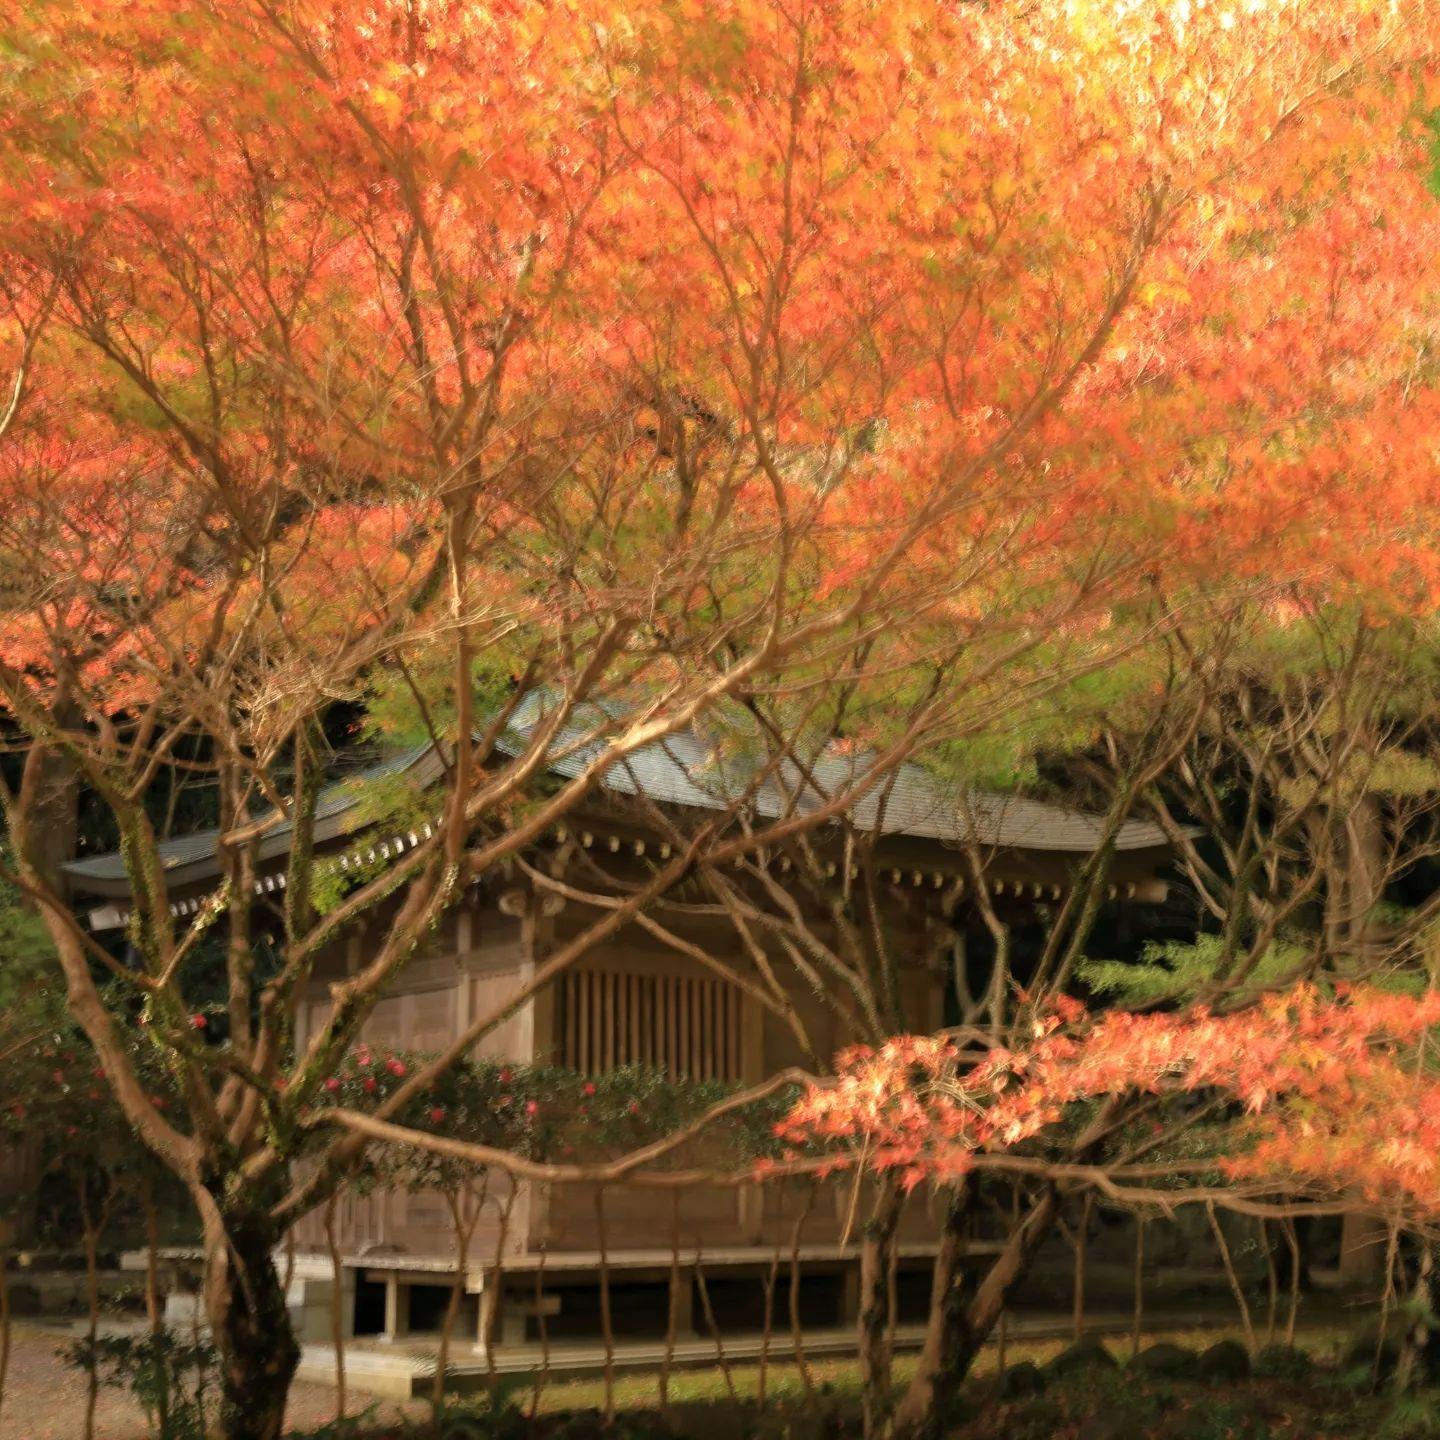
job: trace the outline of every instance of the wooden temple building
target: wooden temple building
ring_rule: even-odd
[[[1035,800],[996,794],[958,794],[918,766],[906,766],[882,794],[859,802],[848,823],[879,834],[876,842],[908,1028],[931,1032],[953,1019],[957,946],[985,944],[973,890],[980,873],[994,907],[1018,919],[1060,900],[1102,834],[1097,817]],[[809,1059],[777,1016],[693,957],[703,951],[744,972],[746,948],[723,917],[666,915],[665,924],[694,949],[688,954],[633,924],[594,949],[480,1043],[482,1054],[597,1073],[638,1061],[680,1075],[749,1083]],[[673,1306],[681,1329],[699,1329],[694,1270],[703,1263],[706,1318],[736,1334],[759,1326],[760,1278],[774,1272],[777,1254],[804,1267],[804,1323],[820,1328],[843,1321],[856,1297],[855,1241],[844,1244],[852,1191],[838,1182],[803,1210],[796,1189],[776,1184],[663,1192],[607,1188],[603,1243],[616,1334],[663,1334]],[[367,1025],[368,1042],[422,1051],[439,1049],[529,978],[548,953],[592,923],[596,911],[528,883],[520,867],[504,867],[469,890],[408,964]],[[534,1342],[538,1323],[554,1338],[596,1334],[601,1243],[595,1196],[585,1187],[522,1183],[514,1194],[502,1238],[499,1216],[511,1187],[494,1176],[467,1266],[471,1334],[498,1350]],[[346,1195],[338,1212],[347,1329],[397,1339],[436,1328],[457,1263],[446,1204],[438,1194],[392,1190]],[[683,734],[639,752],[610,774],[601,793],[536,845],[536,869],[568,845],[621,881],[639,879],[671,850],[652,822],[658,807],[678,825],[721,807],[730,788],[708,745],[697,735]],[[316,829],[318,848],[342,869],[372,867],[419,844],[425,830],[367,822],[366,786],[400,784],[421,795],[443,770],[434,747],[420,747],[331,787],[321,796]],[[1128,821],[1115,838],[1108,880],[1112,900],[1152,905],[1164,899],[1170,851],[1160,829]],[[303,1339],[328,1338],[331,1265],[318,1216],[297,1230],[291,1303]],[[74,902],[97,932],[117,932],[126,923],[129,886],[118,855],[79,859],[67,867]],[[176,915],[192,914],[217,884],[216,831],[178,837],[164,846],[167,877]],[[302,1047],[327,1012],[330,982],[364,963],[368,931],[357,927],[316,966],[296,1039]],[[902,1286],[925,1286],[936,1229],[919,1195],[901,1223]],[[848,1041],[836,1014],[797,979],[792,999],[818,1054],[829,1055]],[[283,889],[289,833],[280,825],[261,841],[258,892]],[[808,777],[819,788],[842,784],[856,757],[823,757]],[[821,850],[833,832],[834,884],[845,883],[838,826],[813,837]],[[756,809],[775,813],[795,796],[761,791]],[[582,747],[556,766],[562,776],[576,774],[588,757]],[[764,862],[783,885],[792,862],[779,852]]]

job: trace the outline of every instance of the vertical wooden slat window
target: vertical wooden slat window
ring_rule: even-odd
[[[581,970],[567,973],[559,986],[561,1065],[590,1074],[602,1074],[630,1063],[657,1066],[673,1075],[696,1079],[739,1080],[741,1065],[741,996],[737,988],[707,977],[658,976]]]

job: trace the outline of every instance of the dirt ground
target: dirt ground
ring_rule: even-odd
[[[85,1376],[63,1364],[56,1354],[66,1337],[17,1325],[0,1416],[0,1440],[81,1440],[86,1396]],[[149,1434],[140,1408],[123,1391],[101,1388],[96,1413],[95,1440],[144,1440]],[[327,1386],[297,1382],[292,1389],[288,1423],[297,1429],[317,1426],[334,1417],[335,1393]],[[378,1418],[394,1419],[403,1412],[393,1402],[382,1402]],[[363,1409],[372,1398],[359,1394],[351,1400],[351,1411]],[[413,1402],[412,1414],[425,1413],[423,1402]]]

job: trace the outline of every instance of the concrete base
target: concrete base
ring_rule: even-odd
[[[296,1335],[303,1345],[312,1343],[333,1344],[331,1301],[335,1286],[333,1275],[302,1274],[297,1272],[293,1278],[286,1297],[287,1310]],[[353,1336],[356,1281],[357,1271],[347,1267],[342,1273],[340,1298],[343,1336],[348,1339]]]
[[[367,1338],[345,1348],[346,1388],[392,1399],[428,1396],[435,1372],[437,1343],[433,1336],[389,1344]],[[546,1377],[551,1381],[603,1374],[606,1362],[602,1344],[586,1340],[551,1344]],[[463,1394],[484,1388],[491,1372],[482,1347],[455,1343],[448,1364],[447,1389]],[[662,1340],[616,1343],[613,1364],[617,1372],[658,1371],[665,1360]],[[543,1363],[540,1345],[496,1347],[494,1374],[507,1377],[535,1375]],[[805,1356],[811,1359],[854,1353],[856,1343],[854,1331],[847,1328],[812,1332],[805,1337]],[[333,1385],[335,1374],[334,1347],[327,1344],[305,1345],[297,1378]],[[714,1339],[691,1338],[676,1342],[672,1358],[673,1368],[697,1368],[716,1364]],[[765,1345],[758,1334],[725,1338],[723,1348],[727,1363],[757,1362]],[[794,1349],[788,1333],[772,1335],[768,1349],[770,1361],[780,1363],[793,1358]],[[918,1348],[923,1339],[922,1326],[901,1326],[896,1331],[896,1348]]]
[[[203,1300],[198,1294],[175,1290],[166,1295],[163,1316],[166,1327],[181,1336],[189,1337],[192,1333],[208,1334],[208,1322],[204,1311]]]
[[[385,1398],[402,1399],[428,1396],[435,1371],[438,1343],[434,1335],[384,1345],[368,1337],[345,1347],[346,1387]],[[552,1343],[546,1367],[546,1382],[603,1374],[606,1362],[603,1346],[594,1340]],[[447,1389],[462,1393],[483,1389],[490,1373],[482,1348],[464,1346],[457,1338],[448,1367]],[[1011,1340],[1070,1340],[1072,1321],[1068,1315],[1012,1316],[1006,1329]],[[616,1343],[613,1360],[616,1372],[659,1372],[665,1358],[662,1340]],[[849,1327],[813,1330],[804,1337],[805,1358],[813,1360],[855,1354],[856,1332]],[[1191,1313],[1157,1313],[1146,1317],[1145,1332],[1233,1328],[1233,1317],[1226,1315],[1202,1316]],[[542,1364],[541,1346],[497,1347],[492,1370],[501,1377],[533,1376]],[[305,1345],[297,1378],[324,1384],[334,1384],[334,1348],[326,1344]],[[677,1342],[670,1361],[674,1369],[715,1366],[715,1339],[692,1337]],[[757,1363],[765,1346],[760,1334],[724,1336],[723,1349],[727,1364]],[[1086,1334],[1128,1336],[1133,1319],[1129,1314],[1097,1314],[1086,1322]],[[795,1357],[789,1330],[771,1335],[767,1352],[771,1363],[783,1363]],[[915,1350],[923,1343],[923,1325],[901,1325],[894,1336],[897,1350]]]

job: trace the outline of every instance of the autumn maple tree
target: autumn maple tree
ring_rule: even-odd
[[[1437,219],[1424,182],[1434,9],[1429,3],[953,5],[503,5],[246,0],[222,6],[143,3],[116,9],[35,3],[0,33],[3,434],[0,438],[0,691],[17,760],[4,798],[14,880],[45,917],[79,1024],[129,1125],[188,1190],[212,1256],[205,1301],[224,1364],[224,1434],[275,1438],[297,1357],[273,1256],[286,1229],[332,1194],[376,1135],[502,1017],[482,1015],[449,1052],[413,1069],[366,1122],[314,1109],[417,942],[468,881],[519,855],[637,748],[708,717],[739,717],[774,755],[830,741],[840,692],[906,705],[861,727],[869,758],[826,804],[757,825],[744,794],[540,969],[538,987],[692,871],[840,816],[915,748],[1000,728],[1008,703],[1126,651],[1202,581],[1247,592],[1279,573],[1417,609],[1433,601],[1433,381],[1428,354]],[[446,747],[439,827],[395,864],[338,894],[316,862],[312,817],[338,704],[415,724]],[[56,877],[78,786],[107,814],[131,872],[130,961],[100,947],[71,914]],[[213,784],[224,887],[197,916],[171,914],[152,789],[174,773]],[[292,1044],[295,1005],[318,954],[345,926],[393,901],[375,948],[301,1054]],[[256,956],[256,847],[282,816],[296,826],[276,944]],[[216,948],[224,965],[223,1035],[196,1034],[193,974]],[[141,1027],[179,1099],[159,1113],[130,1058]],[[534,787],[577,729],[600,748],[571,782]],[[299,1172],[300,1136],[330,1136]]]
[[[1026,1218],[1026,1231],[1042,1235],[1062,1200],[1062,1184],[1088,1185],[1121,1206],[1215,1204],[1259,1216],[1336,1213],[1348,1204],[1372,1207],[1396,1230],[1426,1231],[1440,1203],[1433,1139],[1440,1116],[1440,1083],[1427,1051],[1440,1017],[1440,991],[1409,995],[1341,986],[1332,993],[1301,985],[1227,1015],[1196,1007],[1181,1013],[1087,1015],[1074,1001],[1035,1021],[1033,1037],[1012,1051],[967,1036],[903,1037],[840,1056],[835,1082],[807,1093],[777,1130],[794,1148],[778,1166],[865,1168],[894,1174],[907,1189],[923,1183],[962,1189],[984,1175],[1029,1179],[1041,1185],[1041,1200]],[[947,1335],[944,1313],[933,1311],[924,1358],[896,1417],[902,1433],[918,1433],[953,1393],[984,1334]],[[1204,1148],[1165,1154],[1167,1144],[1193,1122],[1194,1104],[1167,1109],[1170,1098],[1207,1096],[1230,1102],[1231,1121],[1213,1128]],[[1125,1101],[1143,1096],[1148,1122],[1139,1136],[1124,1125]]]

